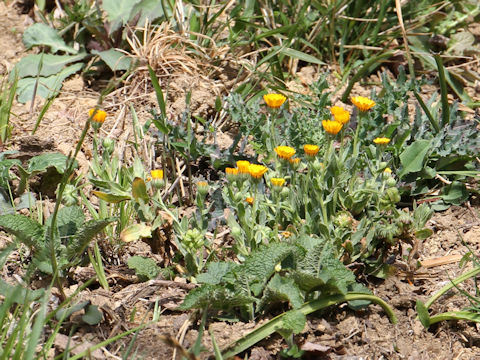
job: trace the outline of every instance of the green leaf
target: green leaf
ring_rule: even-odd
[[[84,301],[76,304],[67,308],[63,308],[59,309],[55,315],[56,320],[60,321],[60,320],[64,319],[68,319],[71,315],[85,308],[92,303],[89,302],[91,301]]]
[[[23,57],[15,66],[15,71],[11,72],[10,76],[16,72],[17,70],[19,78],[31,77],[35,78],[36,76],[45,77],[57,74],[68,64],[79,61],[85,58],[86,54],[70,55],[37,54],[33,54]]]
[[[212,285],[219,284],[223,281],[225,276],[233,270],[236,266],[238,265],[232,262],[210,262],[207,266],[207,272],[200,274],[196,277],[197,282],[200,283],[210,284]]]
[[[80,228],[83,224],[85,220],[85,216],[80,206],[67,206],[59,209],[57,216],[56,225],[58,229],[60,237],[63,238],[75,235]]]
[[[427,307],[425,305],[421,300],[417,300],[416,303],[416,309],[419,316],[419,318],[423,326],[427,329],[430,327],[430,318]]]
[[[96,196],[100,199],[105,201],[109,203],[119,203],[123,201],[130,200],[131,198],[130,196],[126,195],[121,195],[109,193],[107,193],[99,191],[92,191],[92,194]]]
[[[83,225],[75,235],[73,240],[67,249],[67,255],[70,260],[74,259],[81,256],[92,239],[96,235],[104,229],[104,228],[115,220],[114,218],[107,218],[100,220],[93,220],[89,221]]]
[[[26,216],[22,215],[14,215],[8,214],[6,215],[0,215],[0,228],[7,232],[16,236],[18,240],[26,245],[31,248],[35,247],[40,246],[43,240],[44,231],[44,227],[37,222]]]
[[[107,18],[110,23],[110,27],[109,34],[111,34],[121,26],[126,24],[130,19],[132,15],[132,11],[135,5],[140,0],[103,0],[101,6],[107,14]]]
[[[418,239],[422,240],[426,239],[432,235],[433,235],[433,230],[432,230],[428,228],[424,228],[424,229],[419,230],[415,232],[415,237]]]
[[[109,66],[112,71],[129,70],[132,65],[132,59],[122,52],[114,49],[110,49],[105,51],[100,52],[96,51],[92,51],[92,53],[96,54]]]
[[[301,292],[294,280],[295,279],[283,277],[276,273],[268,283],[264,291],[264,295],[260,301],[259,306],[260,309],[264,309],[268,306],[279,302],[288,301],[294,309],[303,306],[304,300]]]
[[[194,308],[203,308],[207,307],[212,309],[223,310],[227,311],[235,307],[251,304],[255,301],[255,298],[249,296],[245,293],[240,291],[235,291],[222,285],[213,285],[205,284],[190,291],[185,298],[183,303],[179,306],[179,310],[186,310]]]
[[[21,103],[25,103],[32,100],[36,83],[38,82],[38,86],[35,94],[44,98],[48,98],[56,96],[61,88],[64,80],[71,75],[81,70],[84,64],[80,63],[76,63],[64,69],[58,74],[47,77],[28,77],[20,79],[17,84],[17,93],[18,97],[17,100]]]
[[[464,183],[457,181],[453,181],[451,184],[444,187],[442,192],[443,192],[442,198],[446,203],[456,205],[460,205],[467,200],[468,200],[469,194]]]
[[[409,145],[400,155],[400,161],[403,167],[399,174],[398,174],[401,179],[404,175],[422,170],[425,158],[431,146],[431,140],[417,140]]]
[[[140,13],[137,23],[140,26],[144,26],[147,19],[151,23],[157,19],[163,17],[170,18],[172,14],[170,7],[163,5],[162,1],[154,0],[142,0],[133,7],[131,14],[135,16]],[[165,16],[164,10],[168,13]]]
[[[89,304],[85,310],[85,314],[82,316],[82,320],[89,325],[96,325],[100,323],[103,319],[103,315],[101,311],[99,311],[98,306]]]
[[[160,272],[160,268],[158,267],[156,263],[153,259],[139,256],[132,256],[127,260],[127,264],[130,269],[134,269],[136,274],[141,281],[145,281],[156,278]]]
[[[326,65],[324,62],[311,55],[305,53],[300,51],[289,48],[283,48],[278,52],[289,57],[295,58],[305,62],[310,63],[321,65]]]
[[[147,191],[146,185],[143,179],[139,177],[137,177],[133,180],[132,185],[132,195],[135,199],[137,201],[140,199],[144,201],[144,202],[148,202],[149,198]]]
[[[26,29],[23,35],[23,42],[27,49],[29,49],[34,46],[49,46],[53,54],[59,51],[63,51],[72,54],[76,54],[78,51],[71,47],[67,46],[63,39],[61,37],[56,30],[47,25],[43,23],[35,23]]]
[[[140,223],[138,224],[134,224],[130,225],[123,229],[120,235],[120,239],[124,242],[129,242],[136,241],[142,238],[148,238],[152,236],[152,226],[149,226],[144,223]]]
[[[298,310],[290,310],[283,315],[282,320],[282,330],[289,330],[295,334],[301,333],[305,327],[306,321],[306,315],[302,311]]]
[[[55,167],[58,173],[62,174],[66,168],[67,160],[67,156],[60,153],[46,153],[33,157],[29,161],[27,171],[30,173],[38,172],[42,172],[46,170],[50,167]]]

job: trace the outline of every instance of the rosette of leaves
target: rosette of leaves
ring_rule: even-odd
[[[60,207],[57,214],[54,231],[53,230],[54,238],[50,238],[53,215],[48,218],[45,224],[41,224],[29,217],[17,214],[12,214],[0,215],[0,228],[6,232],[15,236],[18,241],[26,246],[31,250],[32,258],[32,264],[39,270],[48,274],[53,274],[52,261],[52,243],[60,275],[65,276],[65,271],[83,261],[86,250],[91,240],[109,224],[115,220],[112,218],[86,221],[85,216],[82,210],[79,206]]]

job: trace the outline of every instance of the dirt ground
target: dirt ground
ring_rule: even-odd
[[[397,325],[392,325],[380,307],[372,306],[359,312],[354,312],[344,305],[308,316],[308,324],[296,340],[301,344],[317,345],[316,350],[307,353],[309,359],[480,359],[480,337],[477,325],[464,322],[444,322],[425,330],[417,318],[415,303],[417,299],[425,301],[451,279],[463,272],[457,260],[449,264],[419,269],[411,274],[397,273],[384,281],[373,280],[368,284],[374,294],[386,300],[394,309],[399,321]],[[104,322],[96,327],[80,328],[73,338],[74,343],[90,346],[151,318],[155,301],[162,306],[162,314],[158,323],[142,331],[136,339],[138,359],[181,359],[180,355],[162,342],[163,336],[169,335],[177,338],[184,348],[190,348],[197,339],[199,320],[194,313],[183,313],[175,310],[191,286],[180,279],[173,282],[152,281],[139,284],[120,258],[105,265],[111,282],[111,292],[96,287],[83,291],[80,297],[98,305],[104,313]],[[54,101],[33,138],[31,134],[43,101],[39,100],[33,105],[16,103],[13,108],[13,130],[11,142],[6,144],[7,148],[20,148],[36,140],[67,154],[74,148],[87,116],[87,110],[96,105],[99,93],[87,86],[81,76],[77,75],[66,82],[60,94]],[[464,243],[479,255],[480,223],[478,207],[473,198],[472,206],[452,207],[443,213],[436,213],[428,225],[435,233],[419,247],[419,260],[423,261],[453,255],[464,255],[468,250]],[[130,118],[128,106],[133,103],[141,124],[150,116],[149,110],[157,105],[155,95],[147,91],[146,78],[128,87],[116,91],[105,97],[104,108],[111,116],[102,129],[103,134],[116,138],[125,143],[131,134],[129,130]],[[13,7],[0,2],[0,41],[2,48],[0,59],[0,74],[4,76],[27,51],[22,47],[21,34],[31,21],[27,15],[20,15]],[[221,348],[231,343],[254,328],[254,324],[216,322],[212,321],[207,325]],[[277,334],[257,344],[251,351],[249,359],[277,359],[279,350],[286,346]],[[442,298],[433,305],[432,313],[457,310],[469,305],[464,297],[453,295]],[[215,96],[210,86],[198,87],[192,95],[198,111],[208,113],[208,105]],[[176,79],[177,91],[172,91],[169,111],[174,115],[181,107],[186,85],[193,82],[188,77]],[[127,343],[128,339],[108,349],[101,349],[92,354],[92,359],[119,359],[121,345]],[[78,158],[82,171],[86,171],[91,154],[88,140]],[[300,89],[313,77],[311,69],[304,69],[299,76],[299,81],[289,85]],[[146,255],[150,251],[145,244],[139,243],[126,250],[126,254]],[[79,268],[74,275],[79,283],[93,275],[92,268]],[[212,349],[209,336],[204,336],[203,342],[206,349]],[[60,337],[56,346],[59,351],[66,342]],[[472,291],[473,280],[462,285]],[[470,94],[478,98],[478,89],[470,89]],[[72,293],[79,284],[74,284],[66,291]],[[232,141],[227,134],[222,134],[224,142]]]

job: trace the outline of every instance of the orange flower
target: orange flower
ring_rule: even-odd
[[[236,162],[238,170],[239,173],[244,174],[249,173],[249,168],[250,162],[245,160],[240,160]]]
[[[228,167],[226,168],[225,169],[225,173],[228,175],[238,175],[239,171],[239,169],[238,168],[234,168]]]
[[[250,205],[253,205],[254,199],[253,197],[248,197],[244,200]]]
[[[250,164],[248,168],[248,170],[251,176],[256,179],[260,179],[267,171],[268,169],[266,166],[262,165],[254,164]]]
[[[361,111],[367,111],[377,104],[372,100],[366,97],[358,96],[356,97],[352,97],[351,100],[354,105]]]
[[[319,151],[319,146],[315,145],[308,144],[304,145],[304,152],[309,156],[315,156]]]
[[[391,168],[388,167],[384,169],[384,173],[391,174],[392,172]]]
[[[106,112],[100,109],[95,109],[95,108],[89,110],[89,116],[91,119],[93,121],[97,123],[103,124],[106,118],[107,114]]]
[[[385,137],[378,137],[373,140],[374,143],[378,145],[387,145],[390,141],[390,139]]]
[[[342,108],[341,107],[339,111],[338,109],[335,113],[333,113],[335,121],[337,121],[343,124],[343,125],[349,122],[350,118],[350,113]]]
[[[280,187],[282,187],[285,183],[286,180],[283,178],[271,178],[271,182],[273,186]]]
[[[272,93],[271,94],[267,94],[263,96],[263,98],[268,107],[273,108],[278,108],[286,101],[286,97],[284,95]]]
[[[280,158],[286,159],[290,159],[295,154],[296,150],[291,147],[287,146],[277,146],[274,150]]]
[[[322,125],[325,131],[330,134],[332,135],[336,135],[341,130],[343,126],[342,123],[339,122],[334,120],[323,120],[322,123]]]

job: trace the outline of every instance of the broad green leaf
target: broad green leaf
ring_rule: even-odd
[[[69,259],[73,259],[81,256],[92,239],[96,235],[104,229],[104,228],[115,220],[114,218],[107,218],[100,220],[93,220],[89,221],[83,225],[75,235],[73,239],[67,248],[67,255]]]
[[[147,19],[151,23],[157,19],[163,17],[170,18],[172,14],[169,6],[163,6],[162,1],[154,0],[142,0],[133,7],[131,14],[135,16],[140,13],[137,23],[140,26],[144,26]],[[167,16],[165,16],[164,9],[167,13]]]
[[[430,327],[430,318],[427,307],[425,305],[421,300],[417,300],[416,303],[416,309],[420,320],[423,326],[427,329]]]
[[[45,153],[40,155],[33,157],[29,160],[27,171],[30,173],[38,172],[42,172],[46,170],[50,167],[55,167],[58,173],[63,174],[66,167],[67,160],[67,156],[66,156],[61,153]]]
[[[237,264],[230,262],[210,262],[207,266],[207,272],[200,274],[196,277],[197,282],[200,283],[210,284],[213,285],[221,283],[224,278],[231,270],[237,266]]]
[[[16,210],[27,209],[31,209],[35,203],[36,201],[36,194],[32,192],[26,192],[28,193],[24,193],[19,197],[19,201],[16,206]]]
[[[147,238],[152,236],[151,230],[152,232],[152,227],[145,224],[145,223],[141,223],[139,224],[135,224],[128,226],[122,230],[121,234],[120,235],[120,239],[124,242],[129,242],[136,241],[142,238]]]
[[[56,312],[55,316],[56,320],[61,321],[59,320],[65,319],[63,320],[68,319],[71,315],[85,308],[92,303],[89,301],[83,301],[67,308],[62,308]]]
[[[290,310],[283,315],[282,320],[282,330],[289,330],[295,334],[301,333],[305,327],[306,321],[306,315],[302,311],[298,310]]]
[[[39,246],[43,240],[44,227],[37,222],[26,216],[22,215],[14,215],[8,214],[6,215],[0,215],[0,228],[9,233],[15,235],[18,239],[20,241],[31,248]]]
[[[445,202],[449,204],[460,205],[467,200],[469,196],[469,192],[466,188],[465,184],[459,181],[454,181],[449,185],[445,186],[443,189],[443,193],[442,198]]]
[[[15,65],[15,69],[18,73],[18,78],[32,77],[34,78],[38,76],[42,77],[46,77],[57,74],[68,64],[82,60],[87,54],[67,55],[39,54],[33,54],[24,57]],[[14,75],[16,71],[11,71],[10,78]]]
[[[63,51],[72,54],[76,54],[78,51],[73,48],[66,45],[64,41],[61,37],[56,30],[47,25],[43,23],[35,23],[26,29],[23,35],[23,41],[25,46],[29,49],[34,46],[49,46],[54,54],[59,51]]]
[[[26,103],[27,101],[31,101],[34,93],[35,85],[38,80],[38,85],[36,95],[45,98],[49,98],[57,95],[62,86],[64,80],[71,75],[81,70],[84,64],[80,63],[76,63],[64,69],[58,74],[47,77],[27,77],[19,80],[17,86],[17,100],[21,103]]]
[[[90,304],[86,307],[85,312],[86,313],[82,316],[82,320],[89,325],[96,325],[100,323],[103,319],[103,315],[101,311],[99,311],[98,306]]]
[[[431,146],[431,140],[416,140],[403,151],[400,155],[400,161],[402,165],[402,169],[398,175],[401,179],[405,175],[413,172],[417,172],[423,169],[424,162],[425,158]]]
[[[149,198],[144,180],[139,177],[137,177],[133,180],[132,185],[132,195],[135,199],[137,201],[141,198],[144,202],[148,202]]]
[[[109,66],[112,71],[129,70],[132,65],[132,59],[125,54],[117,50],[113,49],[111,49],[104,51],[100,52],[96,51],[92,51],[92,53],[96,54]]]
[[[132,16],[132,11],[134,7],[140,0],[103,0],[101,6],[105,11],[107,15],[107,18],[110,23],[110,28],[109,32],[110,34],[116,30],[121,26],[126,24]]]
[[[131,198],[130,196],[124,195],[120,195],[102,192],[100,191],[92,191],[92,194],[96,196],[100,199],[105,201],[109,203],[119,203],[123,201],[130,200]]]
[[[415,237],[418,239],[422,240],[426,239],[432,235],[433,235],[433,230],[432,230],[428,228],[424,228],[424,229],[419,230],[415,232]]]
[[[229,310],[233,308],[253,303],[256,299],[240,291],[234,291],[222,285],[213,285],[205,284],[200,287],[189,291],[183,302],[179,307],[180,310],[186,310],[194,308],[203,308],[207,307],[212,309],[223,310]]]
[[[153,259],[139,256],[132,256],[127,260],[127,264],[130,269],[134,269],[136,274],[141,281],[145,281],[156,278],[160,272],[160,268]]]
[[[61,208],[60,208],[57,214],[56,226],[58,227],[59,234],[62,239],[71,236],[75,235],[82,226],[85,220],[85,216],[80,206],[66,206]]]
[[[302,294],[300,290],[295,282],[293,278],[287,278],[283,277],[276,273],[268,283],[265,289],[264,294],[260,302],[259,307],[260,309],[264,309],[269,306],[279,302],[288,301],[293,308],[298,308],[302,306],[304,302]]]

